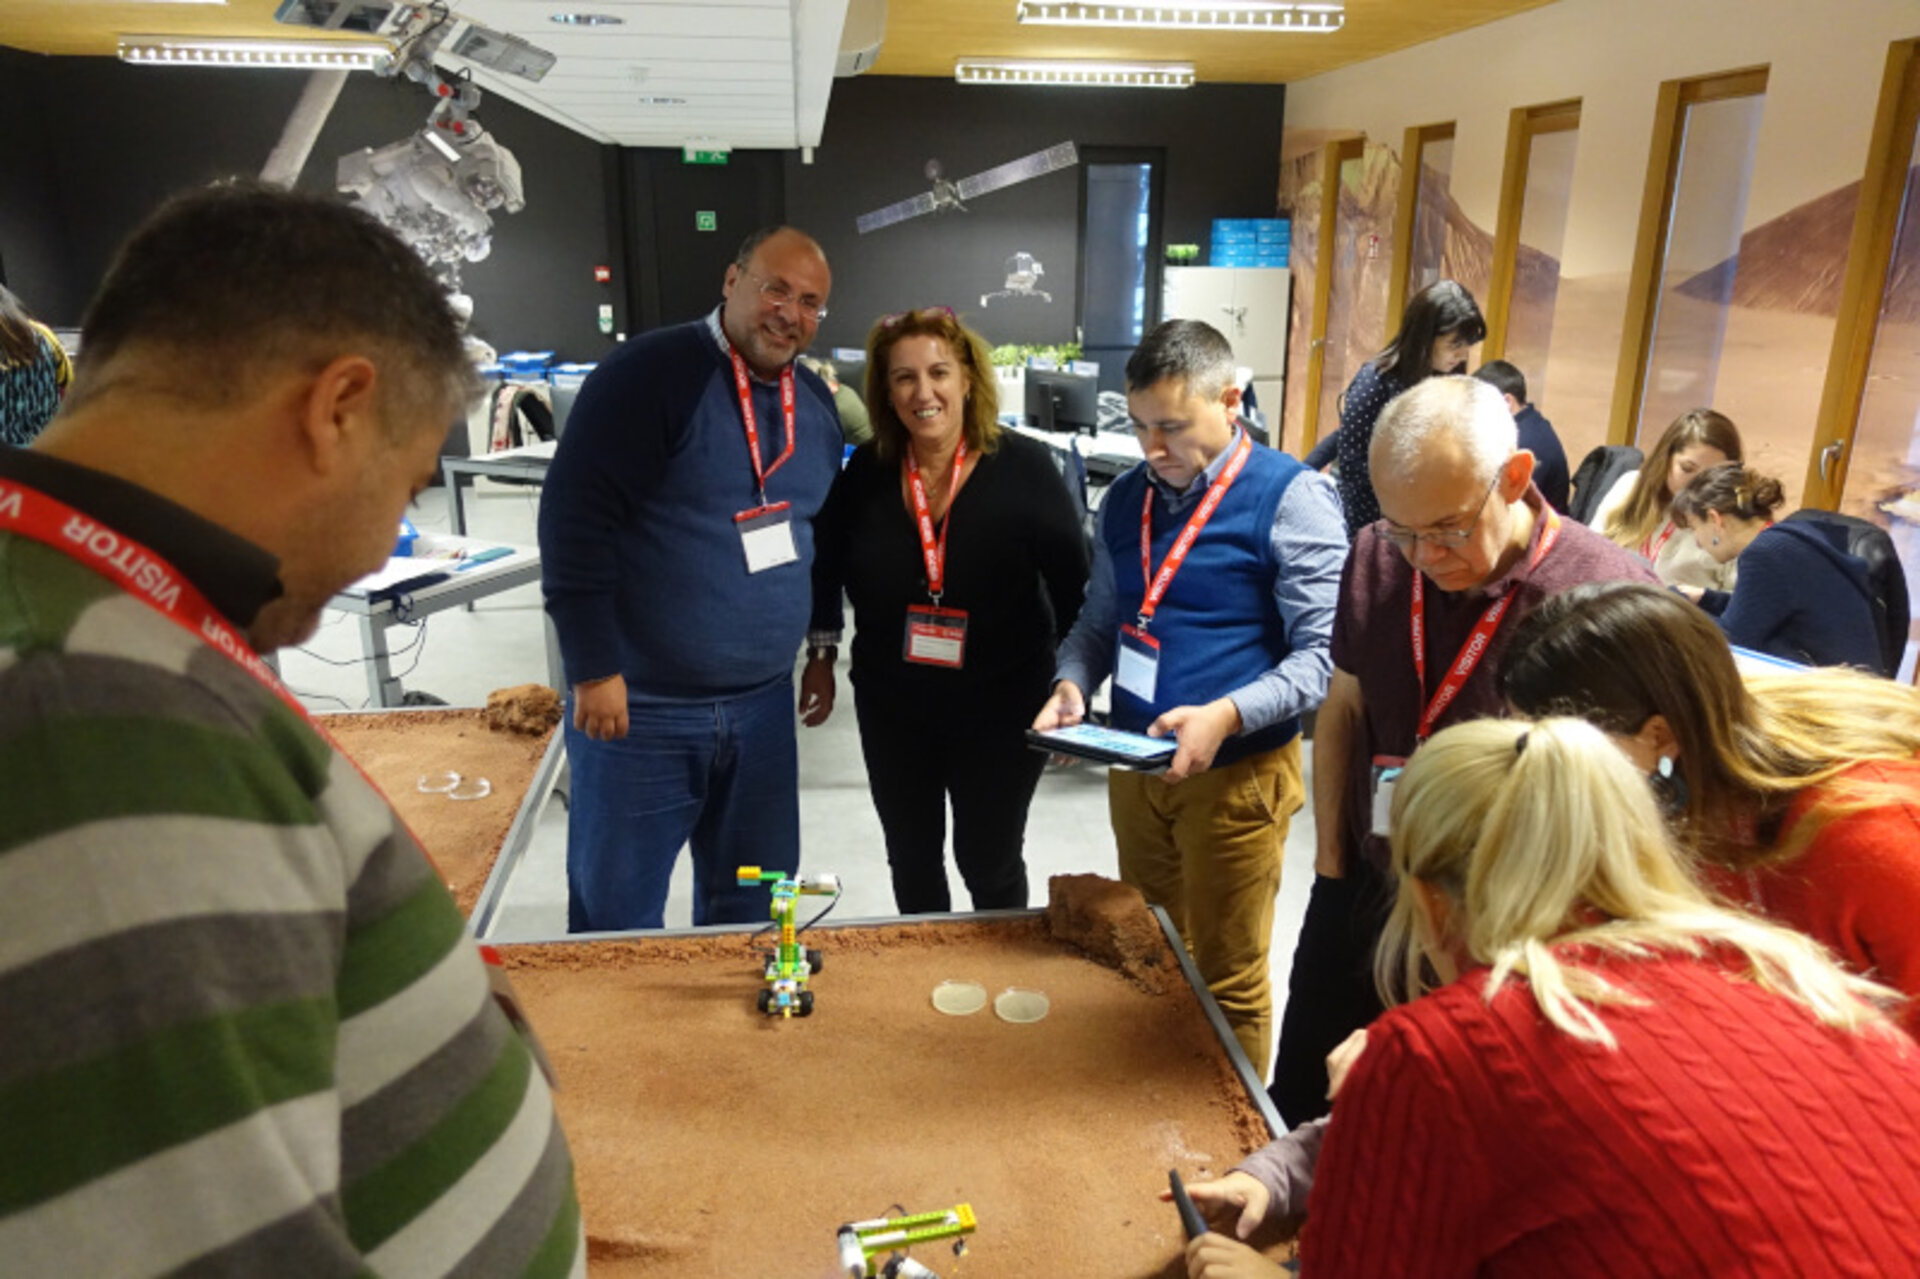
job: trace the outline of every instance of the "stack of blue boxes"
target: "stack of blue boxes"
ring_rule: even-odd
[[[1214,219],[1209,264],[1216,267],[1267,267],[1284,268],[1289,265],[1290,223],[1287,219],[1235,219]]]

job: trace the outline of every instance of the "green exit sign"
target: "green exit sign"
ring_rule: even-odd
[[[717,214],[713,211],[696,211],[696,231],[703,232],[717,232]]]
[[[729,153],[726,149],[700,149],[689,147],[683,149],[683,162],[692,165],[724,165],[728,163]]]

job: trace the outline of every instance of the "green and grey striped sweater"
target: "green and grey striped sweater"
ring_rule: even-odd
[[[26,539],[0,534],[0,1272],[27,1277],[190,1275],[562,1276],[584,1274],[584,1246],[570,1158],[544,1079],[490,996],[484,970],[449,894],[381,796],[302,720],[234,664],[83,566]]]

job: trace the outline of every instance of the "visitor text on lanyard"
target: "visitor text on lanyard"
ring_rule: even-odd
[[[1116,656],[1115,681],[1119,687],[1145,702],[1153,701],[1160,651],[1159,641],[1148,633],[1153,617],[1200,534],[1243,469],[1252,451],[1252,437],[1243,434],[1219,476],[1215,479],[1173,543],[1157,573],[1151,569],[1153,486],[1150,481],[1145,487],[1141,519],[1141,561],[1144,595],[1135,623],[1121,626]]]
[[[740,534],[748,572],[752,574],[799,560],[792,533],[790,502],[768,504],[767,479],[792,457],[796,443],[796,377],[791,363],[781,370],[780,388],[785,434],[784,447],[771,466],[764,465],[748,367],[742,357],[729,343],[728,348],[743,420],[747,447],[753,471],[758,505],[735,514],[735,522]]]
[[[947,537],[967,455],[964,439],[957,446],[948,488],[948,505],[936,537],[930,503],[917,461],[909,449],[903,465],[914,508],[915,524],[920,540],[931,606],[908,605],[903,659],[914,664],[941,666],[956,669],[962,667],[968,618],[965,610],[942,608]]]

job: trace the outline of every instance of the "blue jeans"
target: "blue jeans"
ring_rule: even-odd
[[[619,741],[593,741],[573,726],[573,704],[566,706],[566,741],[572,773],[568,852],[569,932],[662,928],[670,876],[680,849],[690,843],[694,866],[693,924],[756,922],[768,918],[769,900],[765,887],[738,888],[734,874],[741,864],[793,872],[799,861],[795,704],[791,676],[744,694],[715,702],[681,704],[629,701],[629,734]]]

